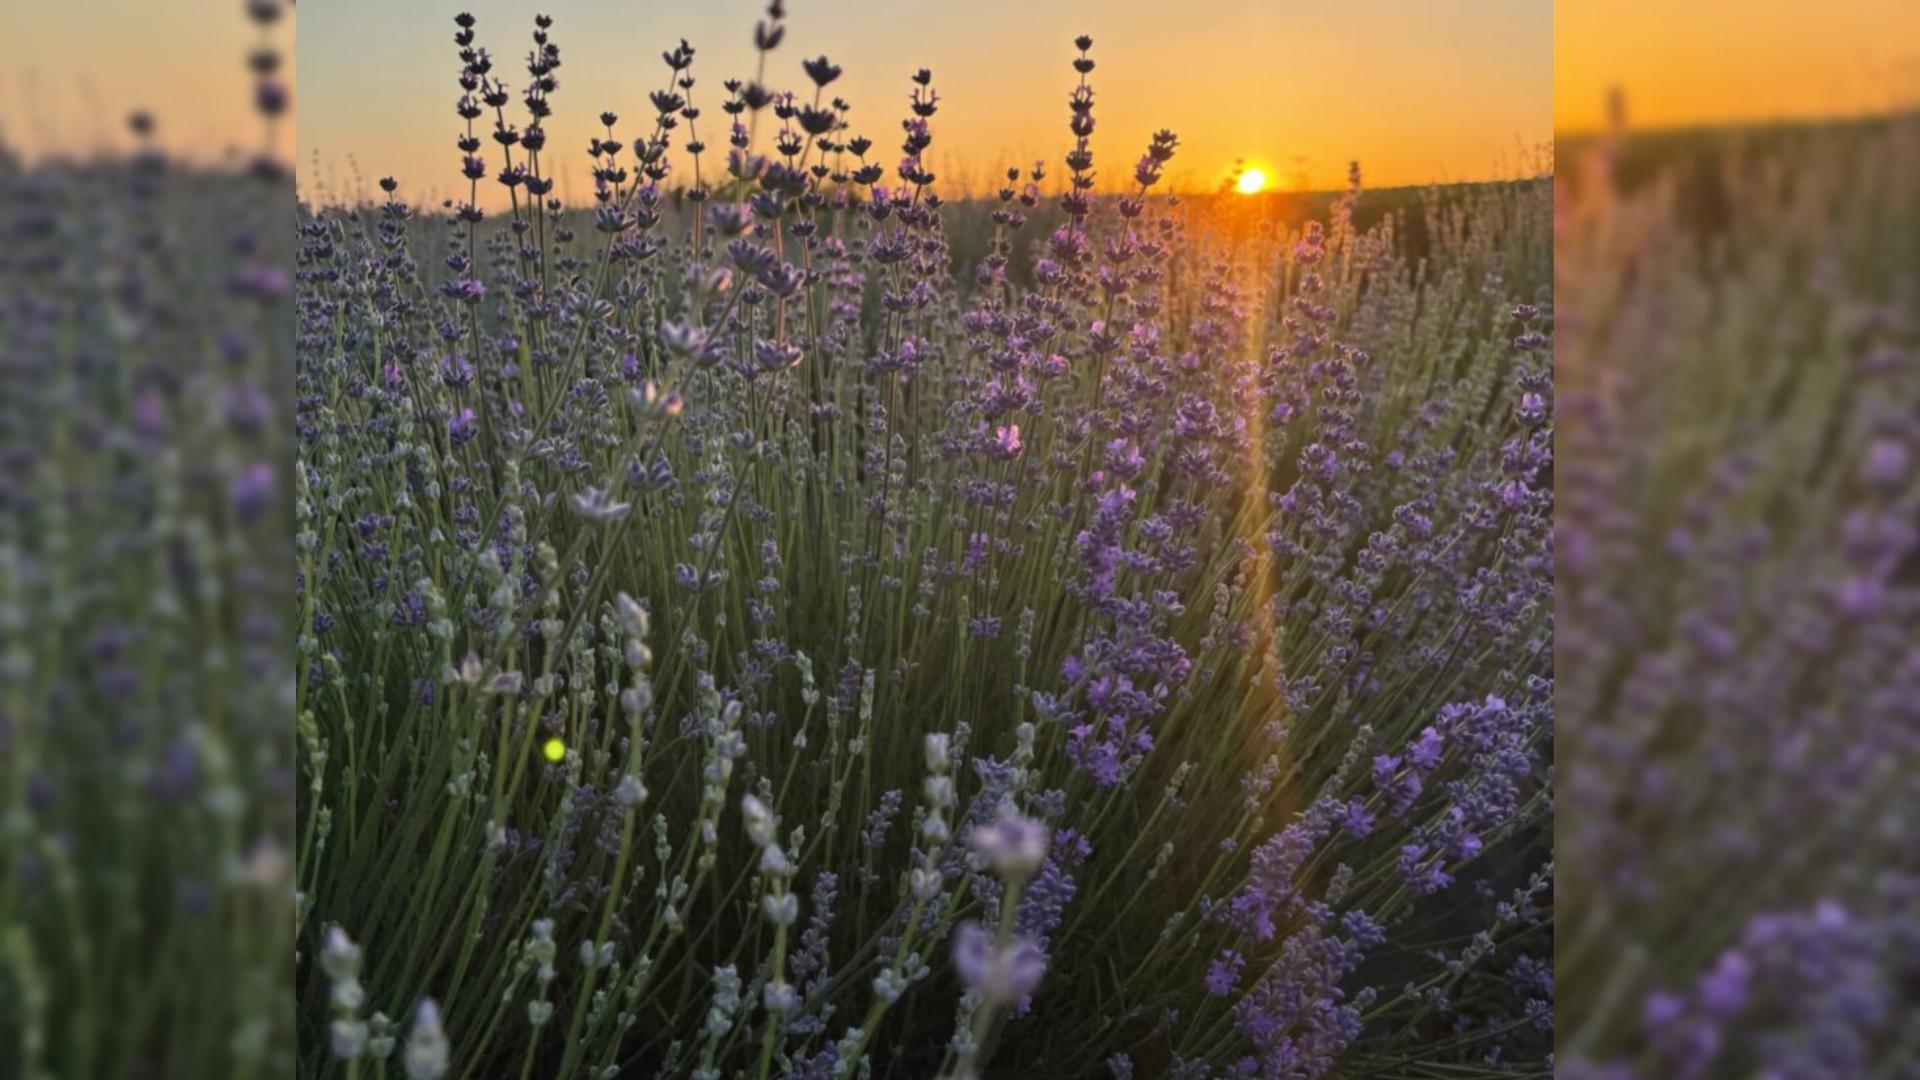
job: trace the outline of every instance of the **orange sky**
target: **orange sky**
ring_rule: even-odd
[[[1590,130],[1603,124],[1607,88],[1619,85],[1626,93],[1630,125],[1639,128],[1733,121],[1849,115],[1882,110],[1896,102],[1920,102],[1920,0],[1555,0],[1555,127],[1562,131]]]
[[[1068,142],[1065,99],[1074,82],[1071,41],[1081,31],[1095,37],[1096,166],[1107,180],[1127,174],[1155,128],[1172,127],[1184,142],[1168,176],[1187,187],[1211,189],[1239,155],[1253,160],[1280,184],[1339,185],[1349,158],[1359,158],[1371,186],[1515,175],[1552,136],[1551,5],[1545,0],[1349,0],[1336,4],[1262,0],[1046,0],[989,0],[944,4],[910,0],[791,0],[787,41],[773,54],[769,83],[798,89],[801,59],[825,53],[846,70],[831,90],[853,102],[854,129],[873,138],[889,166],[895,161],[910,72],[932,67],[942,99],[930,164],[950,180],[962,164],[982,187],[1003,167],[1045,156],[1057,177]],[[458,172],[453,6],[424,0],[329,0],[311,5],[301,28],[301,178],[304,196],[365,197],[379,176],[393,173],[415,201],[466,193]],[[534,12],[552,13],[564,61],[549,142],[562,150],[562,190],[581,200],[590,193],[585,145],[603,108],[622,113],[629,138],[664,70],[657,55],[684,36],[694,44],[703,125],[719,120],[723,78],[751,74],[750,32],[765,0],[629,3],[612,0],[463,0],[480,19],[480,39],[519,76]],[[708,144],[722,143],[720,128],[709,126]]]
[[[1070,38],[1083,30],[1096,36],[1097,165],[1110,180],[1124,172],[1157,126],[1176,128],[1185,144],[1169,175],[1185,186],[1211,188],[1235,157],[1248,156],[1282,186],[1339,184],[1346,159],[1359,157],[1373,186],[1512,174],[1554,130],[1587,130],[1600,123],[1607,87],[1624,86],[1635,127],[1857,113],[1920,100],[1920,2],[1908,0],[1374,0],[1308,5],[1279,0],[1193,0],[1183,6],[1135,0],[980,0],[967,4],[792,0],[788,40],[775,55],[774,80],[795,85],[801,58],[826,52],[847,71],[834,90],[853,100],[855,126],[892,155],[909,71],[931,65],[943,97],[932,164],[951,179],[961,161],[979,185],[1004,164],[1062,156]],[[35,151],[125,146],[122,118],[134,106],[152,109],[170,146],[206,160],[261,141],[241,61],[256,37],[235,0],[54,0],[7,4],[0,31],[0,140]],[[300,164],[304,190],[365,195],[380,174],[398,174],[416,199],[456,190],[450,13],[441,0],[328,0],[310,5],[297,45],[305,61],[295,99],[302,130],[296,155],[292,123],[282,125],[280,151]],[[562,179],[578,196],[586,193],[584,145],[592,116],[607,106],[638,119],[658,73],[657,52],[685,35],[696,44],[705,116],[718,118],[719,81],[751,63],[746,37],[762,0],[465,0],[482,19],[482,39],[505,59],[520,56],[532,12],[551,11],[566,59],[554,143],[569,151]],[[292,11],[277,40],[292,39]]]
[[[153,113],[167,147],[201,161],[217,161],[231,148],[257,153],[265,138],[262,123],[252,109],[252,82],[245,60],[261,36],[237,0],[0,0],[0,141],[28,153],[79,154],[128,146],[124,118],[137,107]],[[269,36],[282,51],[287,79],[294,78],[294,8],[289,5]],[[291,160],[294,147],[293,121],[283,118],[275,145],[283,159]]]

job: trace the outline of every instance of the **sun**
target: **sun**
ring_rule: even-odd
[[[1239,193],[1245,195],[1255,194],[1263,190],[1267,182],[1267,178],[1264,172],[1257,168],[1247,168],[1240,175],[1235,184],[1235,190]]]

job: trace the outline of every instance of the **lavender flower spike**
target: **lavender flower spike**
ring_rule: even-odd
[[[953,958],[964,987],[979,995],[982,1007],[991,1008],[1013,1004],[1031,995],[1038,986],[1047,966],[1045,955],[1034,942],[1019,936],[1011,937],[1004,946],[998,944],[975,922],[966,922],[959,926],[954,935]]]

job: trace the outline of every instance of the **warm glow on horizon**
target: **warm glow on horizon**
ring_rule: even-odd
[[[1665,0],[1555,0],[1555,129],[1571,133],[1605,128],[1608,95],[1616,88],[1624,95],[1628,124],[1636,129],[1859,115],[1920,104],[1920,6],[1909,0],[1840,0],[1815,6],[1800,0],[1707,0],[1679,5]]]
[[[1241,174],[1235,185],[1235,189],[1239,194],[1250,195],[1258,193],[1264,189],[1267,183],[1267,176],[1263,171],[1257,168],[1247,168]]]
[[[1043,191],[1051,199],[1064,181],[1076,35],[1090,35],[1096,128],[1091,139],[1098,192],[1125,192],[1154,132],[1171,128],[1181,141],[1158,190],[1211,193],[1240,157],[1263,162],[1268,190],[1342,188],[1348,161],[1359,159],[1373,187],[1509,177],[1532,171],[1552,133],[1552,6],[1540,0],[1483,0],[1464,7],[1425,0],[1358,0],[1342,5],[1298,6],[1203,0],[1178,8],[1136,0],[984,0],[968,5],[894,5],[872,0],[789,5],[784,41],[765,60],[767,85],[812,95],[801,61],[823,55],[845,71],[826,92],[850,102],[850,131],[868,137],[893,186],[912,72],[928,67],[940,99],[926,164],[944,197],[992,193],[1008,168],[1047,162]],[[714,152],[701,165],[709,183],[725,144],[724,79],[753,77],[752,29],[768,0],[663,0],[640,19],[616,0],[331,1],[312,5],[301,25],[299,180],[303,197],[322,203],[381,197],[375,181],[391,174],[403,199],[425,207],[468,196],[460,161],[453,15],[469,8],[477,18],[477,43],[491,50],[512,82],[525,79],[521,63],[536,12],[548,12],[564,59],[544,158],[558,198],[580,205],[592,197],[588,140],[605,133],[595,119],[603,109],[619,114],[619,137],[631,139],[652,114],[647,95],[661,83],[660,53],[684,38],[693,45],[698,137]],[[506,207],[497,149],[489,141],[481,204],[491,213]],[[691,165],[676,149],[670,186],[691,180]],[[772,118],[763,114],[758,150],[768,152]],[[525,127],[516,95],[508,121]]]
[[[293,112],[268,129],[254,109],[254,80],[247,67],[249,53],[265,41],[281,52],[281,79],[294,87],[294,112],[302,107],[297,86],[295,8],[290,2],[264,37],[238,0],[176,0],[155,4],[132,4],[109,0],[68,0],[62,3],[8,3],[0,34],[0,145],[33,159],[43,156],[77,157],[124,152],[135,144],[125,124],[130,114],[145,111],[155,122],[156,139],[168,152],[205,165],[269,149],[283,160],[292,160],[297,145]]]

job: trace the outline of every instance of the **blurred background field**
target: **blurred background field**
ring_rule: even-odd
[[[291,588],[290,411],[292,182],[283,162],[291,6],[263,0],[194,12],[10,5],[0,19],[0,343],[0,1077],[279,1077],[292,1069],[291,660],[285,628]],[[163,50],[134,71],[140,47]]]
[[[1560,138],[1556,202],[1556,384],[1559,406],[1557,654],[1556,983],[1561,1073],[1579,1077],[1912,1077],[1920,1067],[1920,586],[1920,485],[1920,118],[1910,108],[1911,7],[1841,4],[1808,23],[1775,6],[1711,5],[1677,19],[1678,42],[1717,16],[1722,48],[1695,55],[1631,37],[1635,28],[1570,40],[1569,27],[1625,13],[1586,4],[1560,27],[1566,75],[1559,110],[1611,122]],[[1797,27],[1806,31],[1802,68],[1744,97],[1718,92],[1760,71]],[[1621,78],[1610,94],[1593,77],[1610,70]]]

